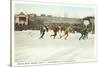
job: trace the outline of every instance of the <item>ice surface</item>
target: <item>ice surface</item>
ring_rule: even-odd
[[[95,38],[94,34],[89,33],[89,35],[88,39],[83,40],[79,40],[79,37],[82,36],[78,33],[72,34],[74,33],[70,33],[68,38],[65,41],[64,37],[60,39],[58,34],[54,40],[52,37],[49,36],[54,33],[51,31],[47,32],[44,37],[44,39],[39,39],[40,35],[39,31],[35,30],[34,31],[30,30],[26,30],[28,31],[15,31],[15,42],[14,51],[15,49],[14,56],[15,58],[14,59],[16,63],[31,63],[35,64],[46,63],[54,63],[71,62],[81,62],[90,61],[94,61],[96,57],[95,54]]]

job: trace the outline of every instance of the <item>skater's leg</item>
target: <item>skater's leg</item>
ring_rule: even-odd
[[[57,34],[57,32],[53,32],[55,33],[49,37],[53,36],[54,40]]]
[[[42,36],[41,34],[40,38],[43,38],[44,34],[45,36],[45,31],[43,31]]]
[[[79,39],[80,41],[83,36],[83,34],[81,34],[81,37]]]
[[[54,40],[57,34],[57,32],[55,32],[54,35]]]
[[[88,40],[88,34],[88,33],[84,35],[84,39],[86,39],[87,38]]]
[[[65,32],[64,35],[63,34],[60,38],[64,37],[65,35],[66,37],[67,39],[68,34],[68,32]],[[66,35],[67,35],[67,36],[66,36]]]
[[[68,33],[66,34],[67,36],[65,37],[65,41],[67,39],[68,35]]]
[[[43,38],[44,34],[43,32],[42,35],[41,34],[40,38]]]
[[[86,36],[87,35],[83,35],[82,39],[84,40]]]
[[[50,36],[50,37],[54,36],[54,34]]]
[[[66,35],[67,34],[62,34],[64,35],[60,36],[60,39]]]

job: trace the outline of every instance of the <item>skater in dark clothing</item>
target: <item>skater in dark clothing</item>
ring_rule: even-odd
[[[83,39],[84,40],[86,38],[88,38],[88,30],[89,29],[85,28],[83,29],[82,29],[80,33],[81,33],[81,38],[80,36],[79,40]]]
[[[89,29],[87,28],[77,27],[73,30],[81,34],[80,38],[79,39],[79,40],[83,39],[83,40],[87,38],[88,38]]]
[[[42,40],[45,34],[45,31],[49,32],[48,31],[48,27],[44,25],[40,27],[40,35],[41,33],[40,40],[42,37]]]

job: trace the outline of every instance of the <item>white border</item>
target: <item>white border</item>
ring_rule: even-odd
[[[81,4],[76,4],[64,3],[60,3],[48,2],[35,1],[14,1],[14,3],[21,3],[30,4],[34,4],[47,5],[51,5],[60,6],[64,6],[77,7],[84,7],[87,8],[85,7],[95,8],[96,5],[94,4],[83,4],[79,3]]]
[[[62,6],[78,7],[85,7],[86,8],[87,6],[87,8],[91,7],[89,8],[94,8],[95,10],[95,16],[96,18],[96,15],[97,11],[96,13],[97,6],[93,4],[88,4],[90,5],[86,4],[76,4],[62,3],[56,3],[52,2],[54,3],[44,2],[30,1],[12,1],[12,24],[11,22],[12,28],[11,26],[12,34],[12,66],[25,66],[23,65],[18,65],[15,63],[14,62],[14,23],[13,25],[14,19],[13,20],[14,16],[14,8],[16,3],[20,3],[31,4],[35,4],[48,5]],[[96,37],[97,37],[96,35],[97,31],[96,33],[97,27],[96,29],[97,24],[96,26],[97,21],[96,20],[98,19],[95,18],[95,23],[96,21],[95,26],[95,48],[94,53],[96,56]],[[87,62],[96,61],[96,59],[91,59],[93,60],[85,60],[78,62],[80,61],[77,62],[73,62],[76,63],[82,63]],[[43,64],[42,65],[46,64],[48,65],[49,64],[59,64],[59,63],[41,63]],[[61,62],[60,61],[60,65],[62,63],[74,63],[72,62]],[[34,65],[41,65],[42,64],[38,64],[29,64],[29,66]],[[67,4],[67,5],[66,6],[66,4]],[[27,65],[26,64],[26,66],[27,66]]]

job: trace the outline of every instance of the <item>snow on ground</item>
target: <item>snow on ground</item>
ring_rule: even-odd
[[[91,61],[95,60],[95,51],[94,36],[93,34],[89,34],[89,38],[85,40],[79,40],[79,37],[82,36],[78,33],[72,34],[74,33],[70,33],[68,38],[67,39],[66,41],[63,36],[62,40],[61,38],[60,40],[59,35],[54,39],[51,37],[49,36],[54,33],[51,31],[49,31],[49,32],[45,34],[44,39],[39,39],[40,35],[39,31],[32,31],[28,30],[30,31],[15,31],[15,45],[14,49],[15,51],[14,55],[15,59],[14,59],[16,63],[31,63],[35,64],[44,63],[55,63],[70,62],[78,62]]]

